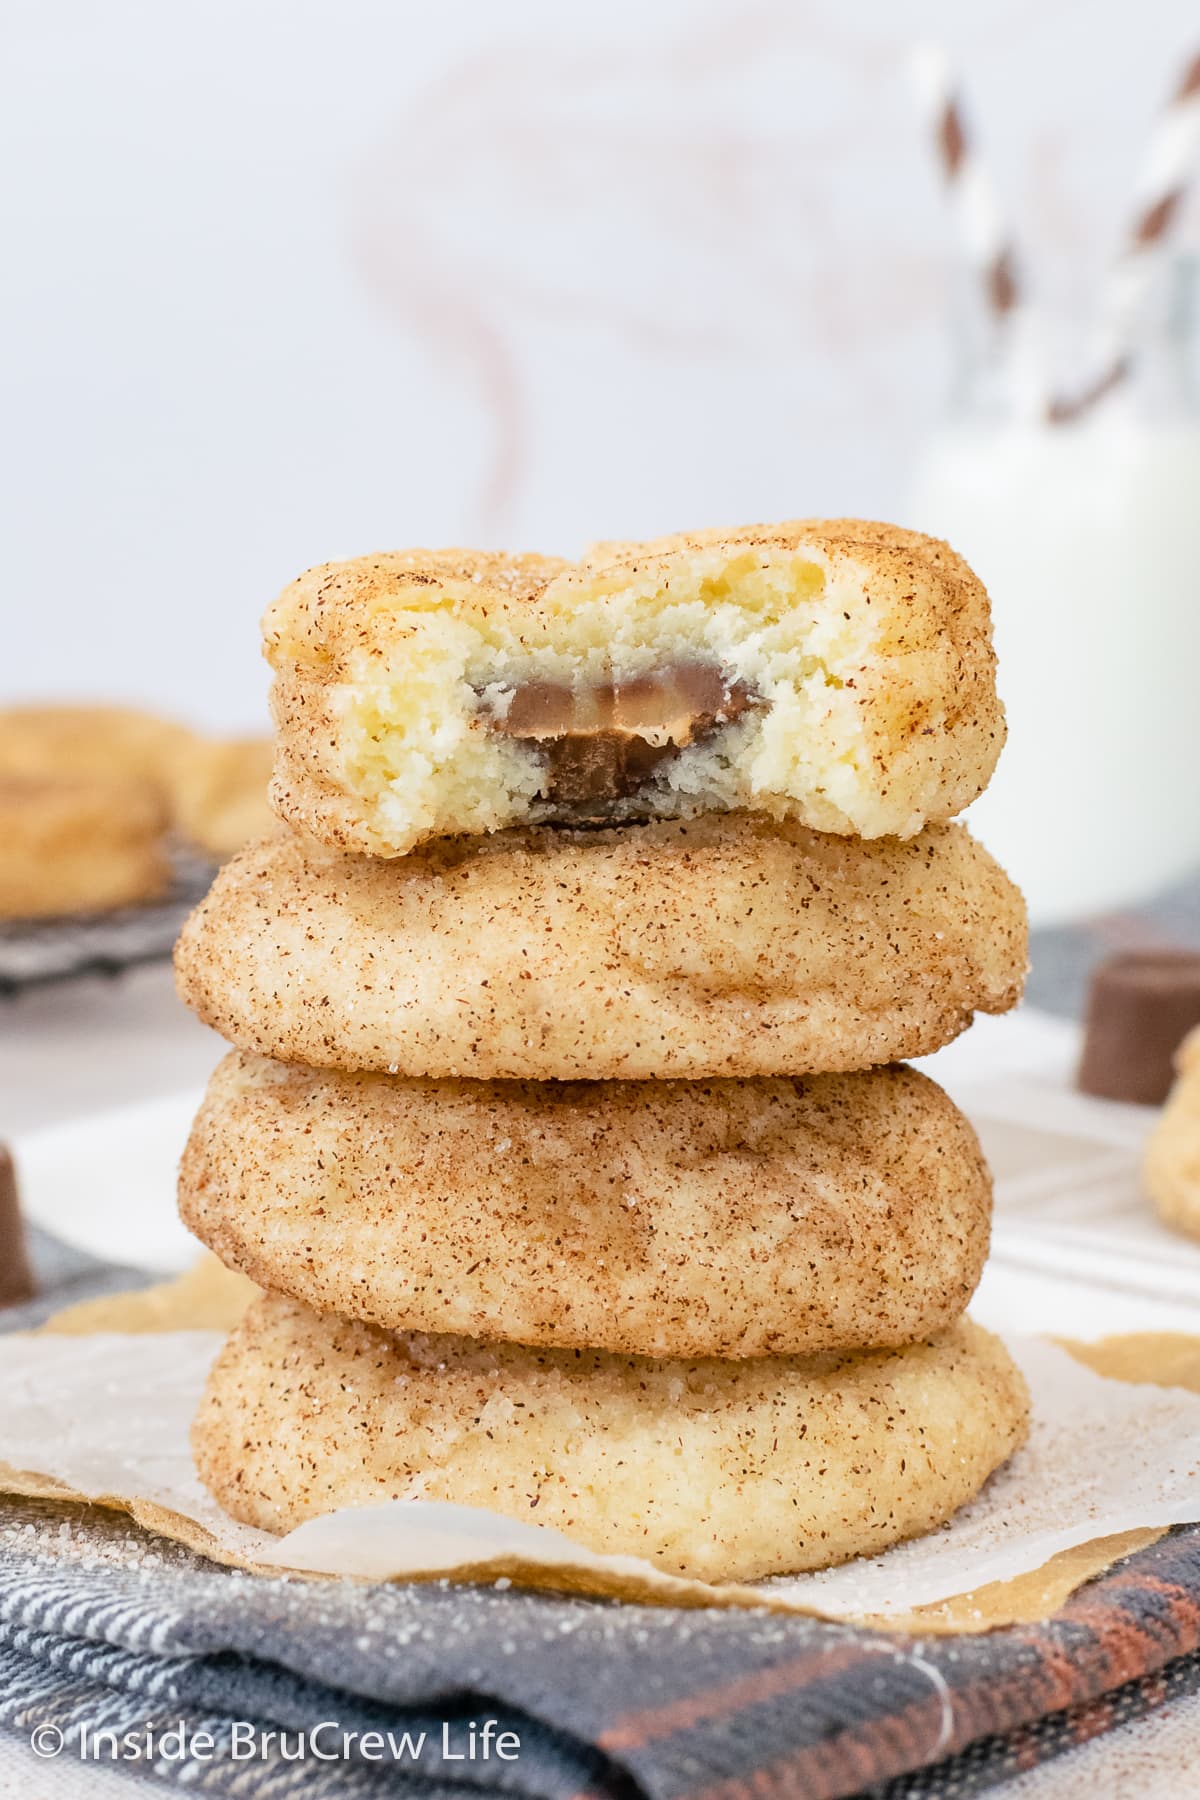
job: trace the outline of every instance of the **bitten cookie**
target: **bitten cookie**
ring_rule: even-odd
[[[688,817],[715,810],[752,809],[831,833],[907,837],[955,815],[986,787],[1005,735],[996,691],[987,593],[965,563],[943,543],[897,527],[858,520],[811,520],[597,546],[580,563],[453,550],[393,552],[313,569],[285,590],[263,619],[279,745],[273,801],[284,818],[335,848],[392,857],[433,836],[494,831],[513,824]]]
[[[199,1474],[220,1505],[242,1522],[281,1533],[327,1511],[397,1498],[436,1500],[481,1507],[562,1531],[590,1550],[642,1556],[668,1572],[713,1581],[746,1580],[827,1566],[932,1529],[954,1514],[1026,1437],[1028,1400],[1024,1383],[1000,1341],[967,1320],[926,1342],[899,1351],[726,1362],[621,1358],[594,1351],[535,1350],[444,1336],[396,1335],[313,1313],[295,1302],[268,1294],[253,1305],[213,1367],[192,1435]]]
[[[15,777],[0,775],[0,919],[27,919],[97,912],[157,898],[169,884],[171,870],[161,847],[162,808],[156,792],[141,782],[107,779]]]
[[[176,955],[180,992],[199,1015],[234,1043],[288,1061],[434,1077],[659,1079],[794,1074],[862,1068],[932,1052],[964,1029],[976,1009],[1001,1013],[1019,998],[1026,965],[1026,923],[1021,895],[962,827],[931,827],[913,840],[864,843],[740,813],[578,833],[547,827],[439,842],[394,861],[332,856],[283,833],[229,862],[182,932]]]
[[[1189,1235],[1200,1238],[1200,1029],[1191,1033],[1177,1052],[1178,1079],[1146,1146],[1145,1179],[1148,1192],[1164,1221]]]
[[[973,1129],[934,1082],[905,1067],[797,1080],[682,1082],[431,1082],[318,1072],[235,1053],[215,1072],[182,1161],[179,1190],[182,1219],[228,1265],[315,1308],[384,1326],[657,1356],[742,1356],[901,1345],[943,1329],[963,1313],[981,1273],[989,1238],[991,1183]]]

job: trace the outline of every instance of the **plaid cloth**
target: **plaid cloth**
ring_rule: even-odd
[[[207,1730],[216,1745],[211,1763],[160,1762],[152,1772],[201,1794],[324,1797],[395,1792],[399,1767],[405,1791],[428,1800],[490,1788],[521,1796],[718,1800],[970,1794],[1200,1683],[1200,1527],[1177,1532],[1082,1589],[1052,1622],[971,1638],[901,1638],[764,1612],[688,1611],[448,1585],[396,1586],[267,1579],[219,1569],[118,1519],[40,1503],[7,1502],[0,1531],[0,1723],[28,1737],[36,1725],[55,1725],[75,1747],[81,1731]],[[345,1734],[408,1732],[420,1754],[393,1762],[288,1760],[298,1734],[323,1721]],[[469,1721],[493,1718],[521,1740],[517,1761],[454,1762],[442,1751],[462,1749]],[[237,1761],[234,1723],[288,1734],[261,1759]]]
[[[81,1730],[210,1732],[217,1750],[211,1763],[159,1762],[156,1775],[211,1795],[325,1796],[392,1793],[402,1768],[405,1790],[428,1799],[491,1787],[515,1795],[739,1799],[743,1796],[969,1795],[1200,1683],[1200,1527],[1177,1532],[1080,1591],[1051,1622],[974,1638],[904,1638],[765,1613],[689,1611],[436,1584],[412,1588],[246,1577],[159,1542],[115,1517],[11,1500],[0,1528],[0,1723],[23,1734],[52,1723],[77,1747]],[[296,1735],[324,1720],[339,1733],[408,1732],[422,1751],[395,1764],[287,1759]],[[492,1718],[521,1741],[516,1761],[452,1762],[442,1749],[461,1750],[469,1722]],[[235,1723],[289,1734],[252,1765],[236,1758]]]
[[[125,1771],[202,1793],[266,1799],[410,1793],[414,1800],[449,1800],[489,1789],[556,1800],[788,1800],[857,1795],[877,1800],[942,1800],[979,1793],[1169,1699],[1200,1690],[1200,1527],[1182,1528],[1081,1589],[1052,1621],[971,1638],[900,1637],[767,1613],[659,1608],[436,1583],[408,1587],[253,1577],[219,1568],[99,1511],[6,1500],[0,1504],[0,1726],[27,1739],[37,1725],[56,1727],[76,1756],[82,1730],[208,1732],[214,1745],[212,1760],[122,1763]],[[1200,884],[1140,916],[1038,940],[1032,992],[1038,1003],[1075,1011],[1089,958],[1118,942],[1200,942]],[[5,1319],[22,1325],[57,1303],[130,1278],[40,1240],[35,1249],[46,1289],[37,1307]],[[517,1760],[454,1760],[471,1722],[490,1719],[521,1740]],[[347,1756],[335,1763],[297,1754],[298,1736],[324,1720],[351,1739]],[[413,1753],[380,1763],[363,1753],[361,1732],[408,1733]],[[285,1732],[246,1758],[247,1730]]]

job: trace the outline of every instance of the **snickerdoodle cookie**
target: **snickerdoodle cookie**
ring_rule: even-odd
[[[397,1334],[315,1313],[289,1299],[267,1294],[253,1305],[215,1363],[192,1435],[200,1477],[223,1507],[242,1522],[281,1532],[328,1511],[398,1498],[446,1501],[485,1508],[560,1530],[591,1550],[643,1556],[667,1572],[710,1580],[745,1580],[826,1566],[932,1529],[950,1517],[1025,1438],[1028,1405],[1025,1385],[1000,1341],[969,1321],[900,1351],[723,1361],[626,1359],[598,1351],[537,1350],[443,1335]]]
[[[173,795],[175,824],[183,837],[218,860],[223,860],[275,827],[268,797],[274,750],[272,740],[264,738],[209,740],[198,738],[176,764]]]
[[[182,1219],[228,1265],[315,1308],[384,1326],[649,1355],[738,1357],[901,1345],[940,1330],[960,1316],[976,1287],[988,1246],[991,1185],[973,1129],[934,1082],[906,1067],[799,1079],[691,1082],[438,1082],[320,1072],[235,1053],[216,1071],[183,1158],[179,1189]]]
[[[1146,1146],[1145,1179],[1148,1192],[1165,1222],[1192,1236],[1200,1237],[1200,1030],[1195,1030],[1185,1039],[1176,1056],[1178,1079]]]
[[[930,827],[913,840],[865,843],[747,814],[714,814],[692,821],[581,831],[544,827],[438,842],[394,861],[332,855],[282,832],[228,863],[182,933],[176,953],[181,993],[202,1018],[239,1046],[291,1062],[418,1075],[540,1079],[738,1076],[856,1069],[931,1052],[964,1029],[976,1009],[1001,1013],[1018,999],[1026,966],[1026,919],[1020,893],[963,827]]]
[[[128,706],[66,705],[21,705],[0,711],[0,774],[43,778],[64,777],[92,781],[138,782],[153,788],[160,794],[164,815],[171,810],[176,762],[190,752],[196,740],[186,726]]]
[[[393,857],[436,835],[495,831],[513,824],[688,817],[715,810],[752,809],[831,833],[907,837],[954,816],[986,787],[1005,735],[996,691],[987,593],[965,563],[941,542],[889,525],[846,519],[798,521],[595,546],[580,562],[459,550],[393,552],[315,568],[294,582],[266,612],[263,640],[275,675],[272,704],[280,738],[273,802],[287,820],[335,848]]]
[[[159,897],[170,883],[170,868],[161,846],[162,809],[158,794],[142,782],[107,778],[10,776],[0,773],[0,919],[29,919],[97,912]]]

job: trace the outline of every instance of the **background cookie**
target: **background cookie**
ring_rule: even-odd
[[[644,1556],[668,1572],[710,1580],[744,1580],[826,1566],[934,1528],[972,1496],[1026,1435],[1025,1385],[999,1340],[966,1320],[934,1339],[901,1351],[731,1362],[627,1359],[596,1352],[538,1351],[442,1336],[396,1335],[312,1313],[293,1301],[269,1294],[253,1305],[215,1364],[192,1435],[200,1477],[227,1512],[247,1523],[281,1532],[328,1510],[404,1497],[472,1504],[559,1529],[593,1550]]]
[[[274,758],[273,740],[261,737],[228,740],[207,738],[180,724],[134,708],[97,705],[30,705],[0,711],[0,775],[49,781],[112,782],[126,789],[131,782],[158,796],[160,826],[205,855],[220,860],[278,828],[267,794]]]
[[[1002,1012],[1018,999],[1026,965],[1026,919],[1019,892],[962,827],[931,827],[912,841],[861,842],[733,814],[591,832],[544,828],[436,843],[393,862],[332,856],[286,835],[252,848],[226,866],[182,933],[176,953],[180,991],[202,1018],[241,1047],[320,1066],[381,1069],[413,1075],[536,1079],[791,1074],[861,1068],[931,1052],[966,1027],[975,1009]]]
[[[1190,1235],[1200,1238],[1200,1029],[1187,1038],[1177,1054],[1178,1079],[1146,1146],[1145,1177],[1147,1189],[1161,1216],[1169,1224]]]
[[[839,834],[907,836],[956,814],[986,786],[1004,738],[986,592],[966,564],[941,542],[876,522],[811,520],[597,546],[579,564],[454,550],[401,552],[323,566],[301,577],[268,609],[263,626],[281,746],[273,797],[283,816],[335,848],[393,856],[436,834],[498,830],[515,823],[685,816],[748,807]]]
[[[660,1356],[742,1356],[904,1344],[941,1329],[961,1314],[977,1284],[988,1245],[991,1185],[973,1130],[935,1083],[907,1068],[790,1080],[619,1083],[430,1082],[317,1072],[235,1053],[216,1071],[181,1163],[180,1206],[184,1222],[229,1265],[316,1308],[385,1326]]]
[[[28,919],[100,911],[157,898],[169,885],[170,869],[161,844],[162,808],[157,792],[143,783],[129,780],[19,777],[0,775],[0,919]]]
[[[185,726],[133,708],[95,705],[28,705],[0,711],[0,774],[43,778],[66,777],[93,782],[107,779],[148,785],[160,794],[164,815],[171,810],[176,760],[188,753],[195,740]]]
[[[220,861],[273,830],[275,823],[267,795],[274,755],[273,741],[262,737],[233,740],[196,740],[175,764],[173,787],[174,821],[184,838]]]

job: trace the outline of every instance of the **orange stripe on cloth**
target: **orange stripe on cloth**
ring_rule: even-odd
[[[872,1787],[901,1774],[940,1761],[980,1735],[968,1719],[955,1726],[949,1695],[935,1690],[897,1710],[869,1720],[848,1720],[842,1731],[778,1757],[746,1779],[732,1778],[688,1792],[688,1800],[798,1800],[831,1800],[853,1789]]]
[[[766,1668],[619,1719],[597,1739],[598,1746],[606,1751],[627,1749],[803,1688],[813,1677],[836,1673],[870,1660],[862,1645],[847,1645],[835,1650],[815,1649]]]

